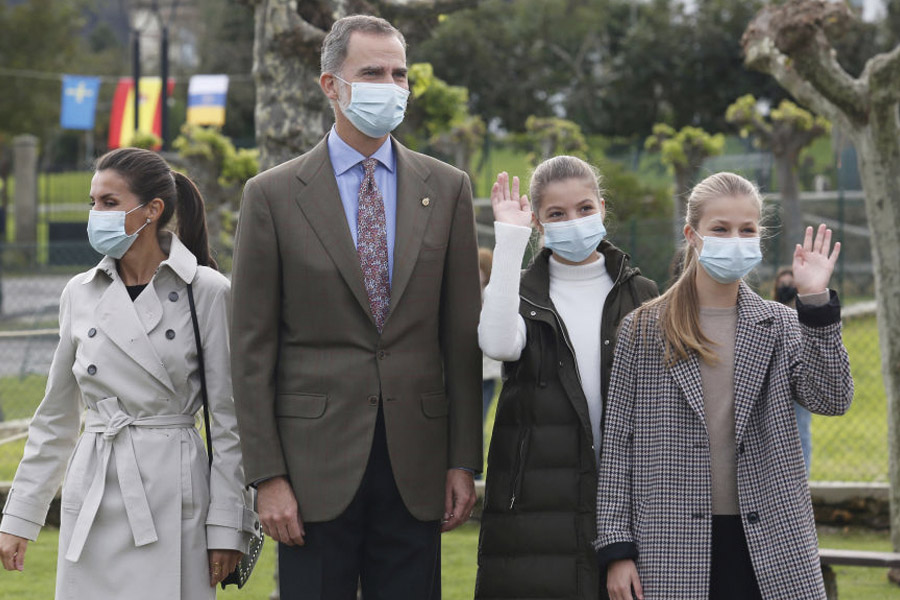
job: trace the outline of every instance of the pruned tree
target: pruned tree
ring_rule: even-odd
[[[678,131],[663,122],[653,126],[653,133],[645,142],[645,148],[652,152],[658,152],[663,163],[675,178],[675,194],[673,202],[673,233],[676,244],[681,238],[685,220],[687,198],[700,173],[703,163],[707,158],[721,154],[724,150],[725,138],[723,134],[711,134],[698,127],[687,126]]]
[[[802,151],[817,138],[831,131],[831,125],[827,119],[813,114],[789,100],[784,100],[766,116],[758,110],[756,97],[748,94],[738,99],[727,109],[726,120],[739,128],[742,137],[752,137],[757,147],[771,152],[774,158],[775,166],[781,198],[782,232],[782,256],[792,256],[794,244],[802,238],[804,227],[799,197],[799,168]]]
[[[845,3],[820,0],[790,0],[782,5],[763,8],[748,27],[742,40],[747,65],[770,74],[801,103],[828,119],[851,139],[857,150],[859,168],[865,193],[865,208],[872,237],[871,248],[874,269],[882,369],[887,398],[891,493],[891,536],[894,549],[900,551],[900,114],[900,46],[870,58],[858,78],[851,75],[839,64],[830,39],[855,18]]]
[[[547,159],[562,154],[585,158],[588,150],[588,145],[579,125],[571,121],[555,117],[538,117],[533,115],[527,118],[525,125],[526,132],[520,137],[520,144],[529,151],[528,160],[533,167]]]
[[[320,70],[320,49],[325,36],[336,19],[352,14],[361,13],[386,16],[406,35],[404,24],[408,22],[420,29],[425,15],[436,20],[439,14],[470,4],[472,0],[382,0],[376,3],[363,0],[241,0],[255,9],[254,74],[257,94],[255,115],[257,144],[260,151],[260,169],[265,170],[307,151],[319,141],[333,121],[331,110],[318,85]]]

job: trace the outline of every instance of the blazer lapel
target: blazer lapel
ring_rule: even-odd
[[[414,270],[430,216],[433,210],[433,203],[441,199],[429,197],[429,190],[426,181],[430,174],[428,170],[415,159],[411,152],[395,140],[392,141],[396,150],[397,186],[397,216],[390,307],[388,319],[400,300]],[[429,201],[423,202],[426,197]]]
[[[697,355],[692,353],[688,359],[678,361],[669,369],[674,379],[682,391],[689,406],[694,410],[704,423],[706,422],[703,398],[702,382],[699,364],[699,359]]]
[[[149,315],[144,319],[138,316],[137,308],[129,296],[124,284],[118,277],[114,277],[102,295],[95,310],[98,325],[103,331],[121,350],[172,392],[176,391],[170,377],[147,335],[146,323],[156,325],[161,318],[161,306],[157,316]],[[156,305],[160,304],[157,298]]]
[[[767,377],[770,362],[774,351],[777,334],[773,331],[774,315],[763,300],[742,283],[739,290],[734,363],[735,439],[740,442],[756,400]]]
[[[326,137],[308,154],[297,173],[297,178],[305,185],[295,199],[319,239],[359,303],[374,325],[358,254],[353,244],[352,237],[340,199],[340,195],[328,153]]]

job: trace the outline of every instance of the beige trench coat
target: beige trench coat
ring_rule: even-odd
[[[214,598],[208,579],[207,548],[246,550],[250,534],[258,530],[256,516],[247,505],[230,379],[228,317],[230,309],[230,287],[227,279],[212,269],[197,266],[195,258],[174,235],[163,240],[170,253],[144,291],[132,302],[111,258],[106,257],[93,269],[74,277],[67,285],[60,300],[60,340],[50,370],[45,397],[34,416],[24,454],[5,505],[0,530],[34,540],[44,522],[49,505],[64,474],[56,599],[126,598],[130,600]],[[193,423],[202,404],[198,366],[186,282],[192,282],[203,344],[212,421],[213,471],[209,472],[204,443]],[[85,412],[84,432],[79,436],[82,413]]]

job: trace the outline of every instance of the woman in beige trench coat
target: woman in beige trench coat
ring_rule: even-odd
[[[101,157],[91,184],[92,210],[87,231],[93,246],[106,257],[94,268],[69,280],[60,300],[60,341],[51,365],[45,397],[31,422],[27,444],[0,521],[0,557],[6,570],[23,569],[28,540],[35,540],[64,472],[56,599],[126,598],[130,600],[215,598],[215,585],[233,569],[258,526],[242,485],[242,464],[231,390],[228,323],[230,288],[228,280],[216,271],[209,253],[202,199],[191,181],[173,170],[153,152],[124,148]],[[195,427],[195,414],[202,406],[200,378],[187,289],[192,283],[206,366],[214,461],[210,473],[203,441]],[[178,235],[162,230],[177,213]]]

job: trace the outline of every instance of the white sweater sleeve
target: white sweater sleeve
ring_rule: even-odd
[[[508,361],[518,360],[526,342],[526,330],[524,321],[519,312],[519,283],[524,252],[531,235],[531,228],[527,227],[495,222],[495,244],[490,280],[484,291],[484,300],[478,330],[480,347],[485,354],[497,360]]]

